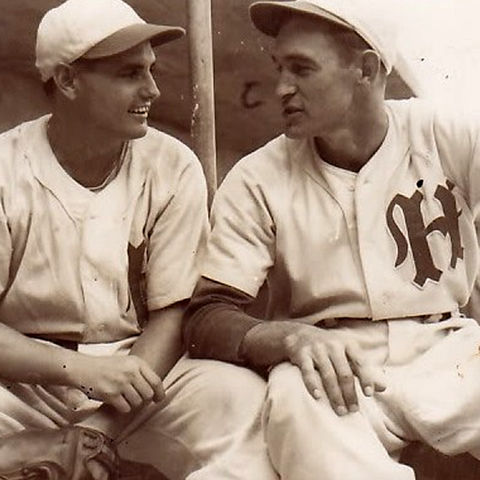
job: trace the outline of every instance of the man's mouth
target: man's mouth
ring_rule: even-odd
[[[301,113],[303,110],[300,108],[292,106],[287,106],[283,108],[283,115],[285,116],[289,116]]]
[[[290,114],[301,112],[302,110],[301,108],[292,106],[285,106],[284,108],[283,106],[283,111],[284,115],[292,115]]]
[[[144,106],[137,107],[129,110],[127,111],[130,113],[131,113],[139,115],[148,115],[150,108],[149,104]]]

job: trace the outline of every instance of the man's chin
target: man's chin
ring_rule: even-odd
[[[132,140],[144,137],[147,133],[148,129],[148,126],[145,122],[145,124],[130,131],[130,140]]]
[[[301,139],[306,137],[307,136],[306,132],[302,129],[296,127],[286,126],[284,134],[289,138],[292,139]]]

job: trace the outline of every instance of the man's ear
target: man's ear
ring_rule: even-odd
[[[381,75],[382,65],[381,60],[377,52],[370,50],[365,50],[362,54],[362,81],[368,84],[374,84],[378,80]]]
[[[71,100],[75,99],[77,92],[77,77],[78,73],[75,68],[71,65],[67,64],[61,64],[56,67],[53,75],[53,79],[59,91],[66,97]]]

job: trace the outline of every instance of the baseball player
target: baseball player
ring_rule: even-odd
[[[213,208],[213,229],[199,282],[189,308],[185,332],[191,357],[213,358],[268,371],[268,389],[263,418],[270,457],[282,480],[414,480],[412,469],[394,460],[410,441],[423,441],[449,456],[466,451],[480,459],[480,329],[476,321],[458,313],[471,294],[477,272],[478,254],[477,226],[480,201],[480,122],[472,117],[435,109],[419,100],[384,101],[386,79],[395,62],[396,50],[390,2],[365,0],[256,1],[249,10],[255,27],[273,38],[272,57],[279,76],[276,90],[283,110],[286,132],[243,159],[233,168],[218,191]],[[268,302],[263,319],[246,314],[264,285],[268,286]]]
[[[156,63],[153,47],[181,37],[184,29],[145,23],[129,5],[119,0],[68,0],[45,14],[38,29],[35,61],[51,100],[52,113],[14,128],[0,136],[0,437],[12,442],[27,429],[53,429],[75,425],[116,438],[123,456],[154,465],[171,479],[268,479],[271,471],[257,424],[264,395],[264,385],[251,371],[214,361],[206,363],[182,357],[181,316],[197,280],[197,260],[208,232],[205,183],[200,164],[194,154],[178,140],[147,126],[148,113],[159,92],[152,73]],[[2,478],[10,458],[0,457],[0,474]],[[45,435],[45,442],[57,436]]]

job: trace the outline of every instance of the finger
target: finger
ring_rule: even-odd
[[[376,391],[379,392],[386,390],[386,382],[382,372],[379,368],[375,367],[370,364],[363,361],[360,350],[355,345],[350,345],[347,349],[347,355],[353,370],[359,380],[362,390],[366,396],[372,396]]]
[[[336,372],[329,356],[325,355],[317,354],[314,360],[316,369],[317,369],[320,375],[324,389],[332,407],[339,416],[345,415],[348,411],[346,407]]]
[[[153,395],[151,398],[156,402],[162,400],[165,396],[165,392],[162,380],[147,364],[141,367],[140,371],[143,377],[146,381],[153,391]]]
[[[381,392],[385,391],[387,387],[387,383],[385,373],[382,368],[369,364],[364,367],[367,369],[367,374],[372,380],[374,387],[375,392]]]
[[[158,403],[159,402],[164,399],[166,395],[165,392],[162,381],[160,382],[155,390],[154,396],[153,397],[153,401]]]
[[[135,379],[132,384],[134,388],[141,397],[143,402],[147,402],[153,399],[155,395],[155,391],[142,375],[138,375]]]
[[[128,413],[132,410],[127,400],[121,395],[118,395],[114,397],[110,397],[104,400],[104,403],[110,405],[115,408],[115,409],[121,413]]]
[[[122,396],[127,402],[130,408],[131,409],[135,409],[139,407],[143,404],[144,400],[143,399],[136,389],[135,389],[133,385],[129,385],[124,388],[122,392]]]
[[[322,384],[321,379],[319,373],[315,368],[312,358],[308,355],[302,355],[298,360],[296,364],[299,368],[301,372],[304,383],[308,391],[313,398],[318,399],[322,396]]]
[[[330,355],[330,358],[333,365],[344,402],[347,408],[350,412],[354,412],[358,411],[358,400],[355,388],[355,377],[345,351],[343,350],[333,350]]]

